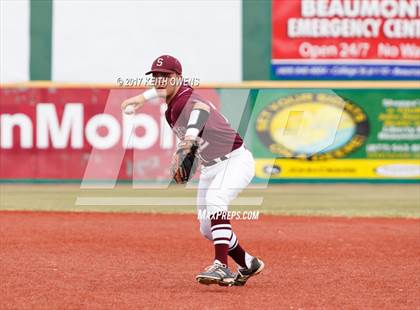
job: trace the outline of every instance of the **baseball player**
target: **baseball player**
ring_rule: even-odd
[[[162,55],[153,62],[151,70],[145,74],[152,74],[154,79],[154,87],[137,96],[125,100],[122,104],[122,109],[127,113],[131,113],[140,108],[149,100],[159,97],[165,99],[167,106],[165,117],[170,126],[180,141],[172,162],[172,172],[177,183],[186,183],[194,173],[199,162],[201,166],[201,172],[199,180],[197,198],[197,211],[207,215],[203,218],[199,218],[201,234],[214,243],[215,257],[213,264],[197,275],[196,280],[202,284],[218,284],[222,286],[243,286],[249,278],[260,273],[264,267],[262,260],[252,256],[241,247],[228,219],[227,213],[229,204],[251,181],[255,172],[255,164],[252,154],[245,146],[241,137],[211,103],[199,97],[190,86],[182,83],[182,68],[180,62],[174,57],[167,55]],[[228,267],[228,255],[238,264],[238,274],[233,273]]]

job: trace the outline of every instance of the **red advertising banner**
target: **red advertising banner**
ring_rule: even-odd
[[[140,89],[42,88],[27,89],[7,88],[0,88],[0,179],[36,179],[113,180],[117,179],[130,180],[151,180],[168,179],[168,168],[176,143],[175,137],[166,122],[164,114],[167,105],[158,103],[147,104],[133,116],[122,115],[120,105],[124,99],[139,93]],[[211,89],[198,89],[199,94],[219,107],[218,93]]]
[[[275,0],[272,3],[272,66],[274,78],[315,79],[400,79],[411,80],[420,78],[420,2],[415,0]]]

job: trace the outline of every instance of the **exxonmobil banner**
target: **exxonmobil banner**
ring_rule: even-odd
[[[80,88],[42,88],[30,89],[0,88],[0,179],[75,179],[110,180],[120,179],[151,180],[168,179],[168,168],[176,144],[176,140],[165,120],[166,105],[156,102],[145,105],[140,111],[133,116],[122,115],[120,108],[122,100],[139,93],[141,89],[112,89],[100,88],[96,89]],[[217,94],[213,89],[199,89],[200,94],[218,106]]]
[[[279,79],[384,79],[415,80],[420,78],[420,0],[277,0],[272,2],[272,69],[273,77]]]

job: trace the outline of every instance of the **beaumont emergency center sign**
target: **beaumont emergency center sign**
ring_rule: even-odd
[[[278,0],[272,2],[272,78],[277,79],[345,79],[420,80],[420,0]]]

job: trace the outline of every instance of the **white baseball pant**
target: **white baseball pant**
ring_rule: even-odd
[[[201,166],[201,174],[199,180],[197,195],[197,212],[204,211],[205,214],[210,215],[219,211],[227,211],[230,203],[242,190],[248,186],[255,174],[255,162],[251,152],[243,146],[233,151],[227,155],[229,158],[225,160],[208,167]],[[208,239],[212,241],[211,226],[211,220],[207,217],[205,218],[199,218],[200,224],[200,233]]]

